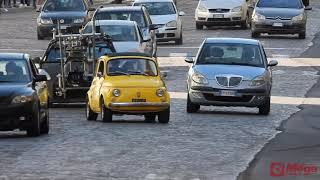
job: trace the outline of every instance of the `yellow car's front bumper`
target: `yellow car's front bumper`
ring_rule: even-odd
[[[165,102],[156,103],[154,102],[123,102],[119,103],[109,103],[109,107],[111,108],[128,107],[152,107],[167,108],[171,105],[170,104]]]
[[[140,113],[151,112],[157,112],[162,111],[170,107],[170,103],[166,102],[113,102],[108,104],[108,109],[109,107],[112,111],[125,112]]]

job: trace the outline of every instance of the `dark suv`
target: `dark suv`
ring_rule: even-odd
[[[37,19],[37,37],[39,40],[52,35],[53,28],[57,28],[58,20],[61,24],[61,28],[65,31],[69,31],[69,33],[79,33],[79,29],[84,25],[90,20],[90,11],[94,11],[95,9],[91,7],[91,3],[87,0],[47,0],[41,9],[41,13]]]

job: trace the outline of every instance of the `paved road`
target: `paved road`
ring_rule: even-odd
[[[204,30],[200,31],[195,30],[192,16],[196,4],[194,0],[179,1],[179,8],[188,14],[184,18],[184,46],[160,45],[160,61],[161,69],[168,71],[167,83],[172,95],[172,106],[171,122],[167,125],[141,123],[144,118],[137,116],[124,116],[116,117],[115,123],[89,122],[85,120],[83,107],[75,107],[51,109],[51,131],[49,135],[36,138],[28,138],[19,132],[8,132],[0,133],[0,177],[12,179],[134,179],[168,179],[189,180],[194,179],[223,180],[235,179],[238,174],[245,169],[256,153],[278,132],[276,128],[291,115],[299,110],[298,105],[309,102],[304,96],[308,90],[315,84],[318,78],[317,71],[311,66],[320,66],[318,60],[310,58],[287,58],[297,57],[310,45],[315,34],[319,29],[320,8],[314,3],[314,10],[309,12],[308,36],[306,40],[302,40],[280,36],[269,38],[261,38],[271,57],[281,57],[279,66],[274,69],[274,82],[272,102],[272,113],[266,117],[257,115],[257,109],[242,108],[202,107],[200,113],[190,115],[185,112],[186,99],[185,82],[188,65],[183,62],[182,56],[188,52],[195,53],[197,47],[205,37],[249,37],[249,31],[228,28]],[[37,14],[30,9],[17,9],[0,16],[0,51],[17,51],[28,52],[34,56],[40,55],[49,41],[36,41],[35,21]],[[318,103],[318,98],[313,100]]]

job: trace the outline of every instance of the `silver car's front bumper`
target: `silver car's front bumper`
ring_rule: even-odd
[[[264,103],[266,98],[266,97],[270,96],[270,92],[266,92],[268,91],[264,89],[217,89],[209,87],[205,87],[193,86],[189,91],[189,96],[191,101],[196,104],[208,106],[212,105],[215,106],[238,106],[253,107],[257,107]],[[221,96],[221,90],[234,91],[236,95],[234,96]]]
[[[197,12],[195,17],[197,25],[238,25],[246,21],[246,17],[244,16],[242,12],[231,12],[219,13],[201,12]]]
[[[175,27],[164,27],[166,26],[162,27],[158,29],[157,28],[156,34],[157,42],[163,42],[172,41],[180,39],[181,33],[179,28]]]

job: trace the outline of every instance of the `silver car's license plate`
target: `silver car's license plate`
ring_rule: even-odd
[[[276,27],[283,27],[283,23],[273,23],[273,26]]]
[[[222,14],[215,14],[214,13],[213,18],[224,18],[224,15]]]
[[[220,96],[228,96],[232,97],[236,96],[236,91],[225,90],[221,90],[220,92]]]

